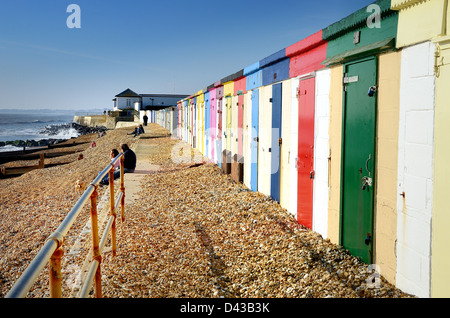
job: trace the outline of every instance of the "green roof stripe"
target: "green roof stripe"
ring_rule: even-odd
[[[367,19],[371,13],[366,11],[368,6],[357,11],[343,19],[325,28],[322,33],[323,39],[328,41],[339,36],[343,33],[347,32],[352,29],[360,27],[366,24]],[[378,5],[381,11],[381,17],[388,15],[395,11],[391,11],[391,0],[379,0],[372,3]]]

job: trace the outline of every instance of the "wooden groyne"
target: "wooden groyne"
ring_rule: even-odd
[[[70,163],[74,160],[64,160],[53,163],[45,163],[45,159],[61,157],[84,151],[89,145],[91,141],[84,140],[80,141],[70,140],[62,143],[50,145],[17,151],[6,152],[0,153],[0,174],[0,178],[6,178],[15,177],[36,169],[41,169]],[[38,164],[30,164],[28,163],[33,160],[38,160]],[[5,164],[19,161],[20,163],[12,165],[5,165]]]

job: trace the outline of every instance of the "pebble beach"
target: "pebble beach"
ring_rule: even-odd
[[[294,216],[269,197],[249,190],[245,185],[235,182],[216,165],[192,151],[189,155],[195,155],[195,162],[173,161],[173,149],[184,142],[169,137],[159,138],[135,138],[127,134],[132,128],[111,130],[105,136],[95,139],[97,147],[83,150],[84,159],[61,166],[32,171],[17,178],[0,180],[0,291],[3,298],[37,253],[47,238],[58,226],[82,194],[73,191],[75,180],[81,180],[89,184],[109,162],[109,151],[124,142],[129,144],[130,148],[145,147],[150,150],[137,159],[147,161],[153,168],[140,178],[140,188],[126,207],[126,221],[117,220],[117,255],[113,257],[110,248],[106,248],[102,256],[102,293],[105,298],[344,298],[414,298],[391,285],[383,277],[368,270],[368,266],[344,249],[297,223]],[[89,253],[89,235],[81,235],[89,222],[89,207],[86,206],[65,239],[63,265],[63,297],[76,297],[82,270]],[[48,297],[48,273],[44,270],[27,296],[34,298]],[[166,135],[167,131],[155,124],[150,124],[146,129],[150,136]],[[108,187],[99,187],[99,197],[103,197]]]
[[[117,129],[119,130],[108,131],[106,135],[100,138],[95,134],[78,137],[77,141],[95,141],[96,147],[91,149],[88,142],[84,147],[83,159],[78,161],[77,154],[48,159],[54,162],[72,160],[69,164],[31,171],[19,177],[7,179],[0,179],[0,251],[1,255],[0,264],[0,293],[3,298],[39,251],[47,239],[59,225],[81,196],[82,194],[74,190],[75,181],[80,180],[88,184],[107,166],[110,160],[109,153],[112,148],[119,148],[122,141],[131,144],[135,141],[132,136],[127,135],[130,129]],[[89,207],[87,204],[65,239],[64,248],[69,249],[78,236],[80,231],[89,219]],[[28,297],[48,297],[48,272],[44,270],[30,292]],[[64,262],[73,261],[65,256]],[[103,193],[106,189],[99,188],[99,192]],[[14,162],[8,165],[15,166]]]

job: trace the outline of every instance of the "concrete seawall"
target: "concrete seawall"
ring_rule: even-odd
[[[113,117],[106,115],[92,115],[88,116],[74,116],[73,122],[83,126],[92,127],[105,127],[108,129],[112,129],[124,127],[134,126],[139,124],[139,122],[133,121],[134,117],[127,118],[117,117]]]

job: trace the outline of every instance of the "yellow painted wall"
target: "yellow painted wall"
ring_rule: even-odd
[[[197,138],[196,147],[198,150],[201,150],[201,140],[202,142],[201,135],[201,112],[202,106],[201,108],[202,103],[200,103],[197,99],[196,108],[196,134]],[[198,100],[198,95],[197,98]]]
[[[234,82],[232,81],[230,82],[228,82],[222,85],[224,85],[224,96],[232,96],[234,93]]]
[[[226,108],[226,119],[223,123],[223,127],[225,131],[227,137],[223,139],[227,143],[223,143],[223,149],[225,149],[231,151],[232,149],[232,143],[231,141],[233,137],[232,136],[232,97],[234,93],[234,82],[230,82],[224,83],[224,91],[223,108]]]
[[[197,91],[197,103],[205,102],[204,101],[204,95],[203,91],[199,91],[198,93]]]
[[[434,37],[445,33],[446,23],[446,17],[449,11],[445,11],[448,0],[427,0],[423,1],[413,0],[391,0],[391,8],[394,10],[399,10],[398,30],[397,39],[397,47],[402,47],[427,41]]]
[[[231,150],[231,107],[230,109],[231,102],[231,98],[232,97],[228,96],[223,98],[223,108],[225,117],[223,122],[222,123],[224,132],[223,147],[222,145],[223,150]]]
[[[450,168],[449,164],[450,152],[450,109],[449,105],[450,97],[450,36],[442,39],[437,44],[440,48],[440,56],[444,57],[442,66],[440,66],[436,78],[435,130],[434,161],[433,209],[432,230],[432,254],[431,297],[450,297],[450,254],[449,250],[450,234],[450,216],[449,209],[448,192],[450,188]]]
[[[396,266],[396,261],[395,248],[397,232],[397,187],[398,149],[399,115],[400,97],[401,51],[379,55],[378,82],[379,87],[377,105],[377,143],[376,172],[375,229],[375,238],[374,261],[380,268],[380,273],[391,283],[395,284]]]
[[[330,184],[329,191],[328,214],[328,237],[333,243],[338,244],[339,242],[339,229],[340,221],[339,223],[340,188],[341,153],[342,119],[342,108],[343,88],[342,84],[343,72],[343,66],[339,65],[331,68],[330,101],[330,108],[329,143],[331,160],[329,162],[329,180]]]
[[[204,95],[203,91],[199,91],[201,92],[198,92],[197,100],[198,118],[198,148],[203,155],[204,153]]]

